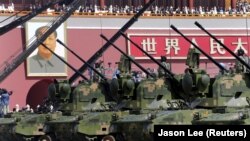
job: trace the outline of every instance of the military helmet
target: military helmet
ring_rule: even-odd
[[[161,62],[166,62],[166,60],[167,60],[165,56],[161,56]]]
[[[241,47],[239,50],[238,48],[237,54],[238,52],[238,56],[240,56],[244,55],[245,52],[244,51]]]

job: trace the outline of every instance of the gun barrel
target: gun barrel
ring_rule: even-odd
[[[92,66],[83,59],[72,50],[64,44],[61,40],[57,39],[57,42],[67,49],[69,51],[74,55],[80,60],[84,63],[86,63],[86,65],[90,68],[103,79],[106,80],[107,78],[102,74],[98,71]]]
[[[186,40],[191,44],[197,49],[210,60],[217,66],[222,70],[228,72],[228,70],[216,61],[209,55],[205,52],[199,47],[189,39],[182,33],[173,25],[170,26],[170,27],[179,34]]]
[[[205,32],[206,33],[211,37],[225,49],[233,56],[238,60],[239,60],[241,64],[242,64],[248,69],[250,69],[250,66],[238,56],[232,51],[227,47],[220,41],[214,36],[210,33],[200,24],[199,24],[196,20],[195,25]]]
[[[68,66],[77,73],[79,74],[77,75],[80,75],[83,79],[88,80],[88,79],[79,72],[72,66],[69,64],[63,59],[49,48],[43,43],[41,42],[39,43],[42,45],[47,49],[54,55]]]
[[[130,57],[118,47],[115,45],[102,34],[100,36],[105,40],[108,42],[116,49],[125,56],[138,67],[145,73],[150,76],[153,77],[155,77],[150,73],[144,68],[132,59],[130,58],[132,57]]]

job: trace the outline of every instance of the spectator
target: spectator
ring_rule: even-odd
[[[245,67],[239,60],[236,60],[235,66],[236,64],[236,72],[238,73],[242,73],[240,72],[246,73],[247,71],[246,65]],[[247,57],[243,49],[241,47],[237,52],[237,54],[241,60],[242,60],[246,63],[249,64],[249,60],[248,55]]]
[[[12,95],[13,92],[11,91],[8,92],[6,89],[2,89],[1,100],[2,107],[3,109],[3,113],[5,116],[8,112],[9,114],[9,100],[10,100],[9,96]]]

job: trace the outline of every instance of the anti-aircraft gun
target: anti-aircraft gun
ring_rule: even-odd
[[[204,70],[200,70],[198,66],[199,66],[199,54],[201,53],[207,57],[210,60],[223,72],[227,73],[228,71],[227,69],[215,60],[210,56],[194,43],[178,30],[175,26],[171,25],[170,27],[178,33],[195,48],[190,48],[187,58],[186,63],[186,64],[190,67],[185,70],[185,73],[182,80],[182,86],[185,91],[192,99],[196,99],[196,106],[206,107],[210,107],[212,102],[210,100],[213,91],[210,90],[212,90],[211,86],[214,82],[214,79],[210,78],[209,77]]]
[[[214,107],[213,113],[203,117],[201,113],[197,113],[194,119],[193,124],[249,124],[250,119],[249,110],[250,103],[249,98],[250,91],[249,86],[249,72],[232,72],[230,73],[226,73],[217,77],[212,85],[211,84],[212,90],[211,100],[216,102],[210,102],[206,105],[209,106]],[[245,67],[248,69],[250,68],[249,64],[245,62],[222,43],[214,36],[206,30],[197,22],[194,23],[205,32],[218,43],[241,63]]]
[[[87,123],[91,124],[90,120],[93,118],[104,118],[107,111],[108,116],[111,117],[112,113],[108,112],[113,110],[113,103],[105,102],[105,96],[100,89],[100,85],[96,82],[87,81],[83,81],[79,82],[76,86],[71,87],[68,81],[64,81],[60,83],[54,83],[49,86],[53,88],[50,91],[50,100],[56,99],[56,101],[59,101],[59,106],[57,110],[62,112],[62,116],[55,118],[49,118],[45,123],[43,130],[46,134],[39,139],[47,139],[53,137],[56,139],[79,140],[82,138],[87,138],[87,136],[79,134],[78,133],[87,128],[86,124],[82,125],[84,121],[88,120]],[[104,81],[108,80],[103,75],[90,65],[88,66],[99,75]],[[86,62],[76,54],[65,45],[61,42],[62,45],[84,62]],[[70,86],[68,91],[64,95],[63,88],[66,86]],[[89,132],[82,131],[86,134]]]
[[[167,108],[182,108],[182,107],[184,103],[178,99],[176,97],[178,97],[179,93],[177,95],[176,90],[179,86],[179,85],[176,79],[175,81],[174,75],[171,71],[166,68],[163,64],[157,61],[157,60],[144,50],[137,44],[129,38],[123,33],[121,31],[122,36],[127,40],[131,42],[133,45],[147,56],[151,59],[150,60],[157,64],[160,68],[164,70],[165,74],[164,72],[165,76],[163,77],[159,76],[158,78],[154,79],[148,79],[141,84],[141,86],[147,88],[154,87],[154,91],[151,90],[151,92],[145,90],[143,91],[145,92],[149,92],[149,93],[147,97],[148,101],[146,102],[147,104],[151,103],[147,107],[151,109],[159,109],[160,107],[164,109]],[[171,82],[175,83],[171,85],[170,84]],[[172,89],[171,86],[174,86]],[[176,98],[176,100],[172,100],[175,99]],[[152,100],[153,98],[153,102]],[[166,102],[167,100],[167,104]]]
[[[101,35],[101,37],[111,44],[114,48],[118,50],[124,56],[121,56],[120,63],[119,61],[118,68],[119,74],[116,74],[115,78],[113,78],[110,85],[111,87],[111,92],[113,92],[113,95],[117,95],[118,99],[118,104],[122,105],[123,103],[123,108],[127,107],[126,108],[137,111],[141,109],[142,106],[141,96],[137,90],[140,83],[135,81],[136,80],[132,80],[131,67],[131,62],[132,62],[144,72],[148,77],[148,78],[155,79],[155,76],[151,73],[149,72],[139,64],[136,62],[129,56],[118,47],[112,43],[103,35]],[[138,104],[139,102],[139,106]]]
[[[229,100],[233,97],[237,98],[241,97],[245,97],[245,98],[249,97],[249,73],[247,72],[243,72],[237,73],[237,72],[235,73],[227,74],[220,76],[214,84],[215,85],[218,87],[214,86],[215,91],[214,89],[213,95],[216,97],[216,95],[219,95],[218,91],[220,91],[220,95],[223,95],[224,97],[228,97],[227,99],[223,99],[224,101],[224,102]],[[250,68],[249,64],[248,64],[238,56],[222,43],[214,36],[206,30],[197,22],[195,22],[196,25],[204,31],[212,38],[217,42],[233,56],[245,67],[248,69],[250,69]],[[224,104],[224,105],[221,104],[217,106],[228,106]],[[246,104],[244,101],[244,103],[240,102],[242,105]]]
[[[245,83],[239,81],[242,81],[242,77],[241,75],[233,74],[229,74],[229,71],[225,69],[222,65],[218,63],[208,55],[203,54],[206,56],[216,65],[220,68],[221,72],[220,76],[218,76],[215,78],[210,78],[209,90],[207,94],[200,98],[199,99],[198,103],[195,105],[198,107],[202,107],[208,109],[212,109],[214,113],[210,115],[206,114],[205,115],[200,113],[200,112],[195,113],[194,116],[193,124],[238,124],[242,122],[242,117],[246,117],[241,111],[241,116],[237,115],[239,114],[233,110],[229,108],[226,109],[226,106],[233,107],[237,105],[238,105],[238,107],[249,105],[247,101],[238,97],[243,93],[238,91],[240,90],[247,91],[247,87]],[[184,37],[185,39],[202,52],[202,50],[195,44],[185,36],[178,30],[173,26],[171,26],[174,30]],[[221,112],[222,113],[229,109],[235,112],[228,112],[222,116]],[[219,114],[214,114],[217,113]]]

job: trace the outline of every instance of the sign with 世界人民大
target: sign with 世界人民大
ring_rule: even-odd
[[[129,34],[128,37],[147,52],[157,59],[161,56],[165,56],[170,57],[173,59],[186,59],[186,56],[190,47],[194,47],[181,36],[177,35],[159,34]],[[229,53],[218,43],[214,39],[207,35],[186,35],[190,40],[204,51],[209,55],[215,59],[233,59],[234,57]],[[215,35],[217,39],[218,39],[227,47],[234,52],[237,53],[237,50],[241,48],[248,54],[250,39],[247,35]],[[129,55],[133,56],[137,59],[149,59],[145,54],[138,49],[133,44],[128,41],[128,51]],[[207,59],[205,56],[201,55],[201,59]]]

